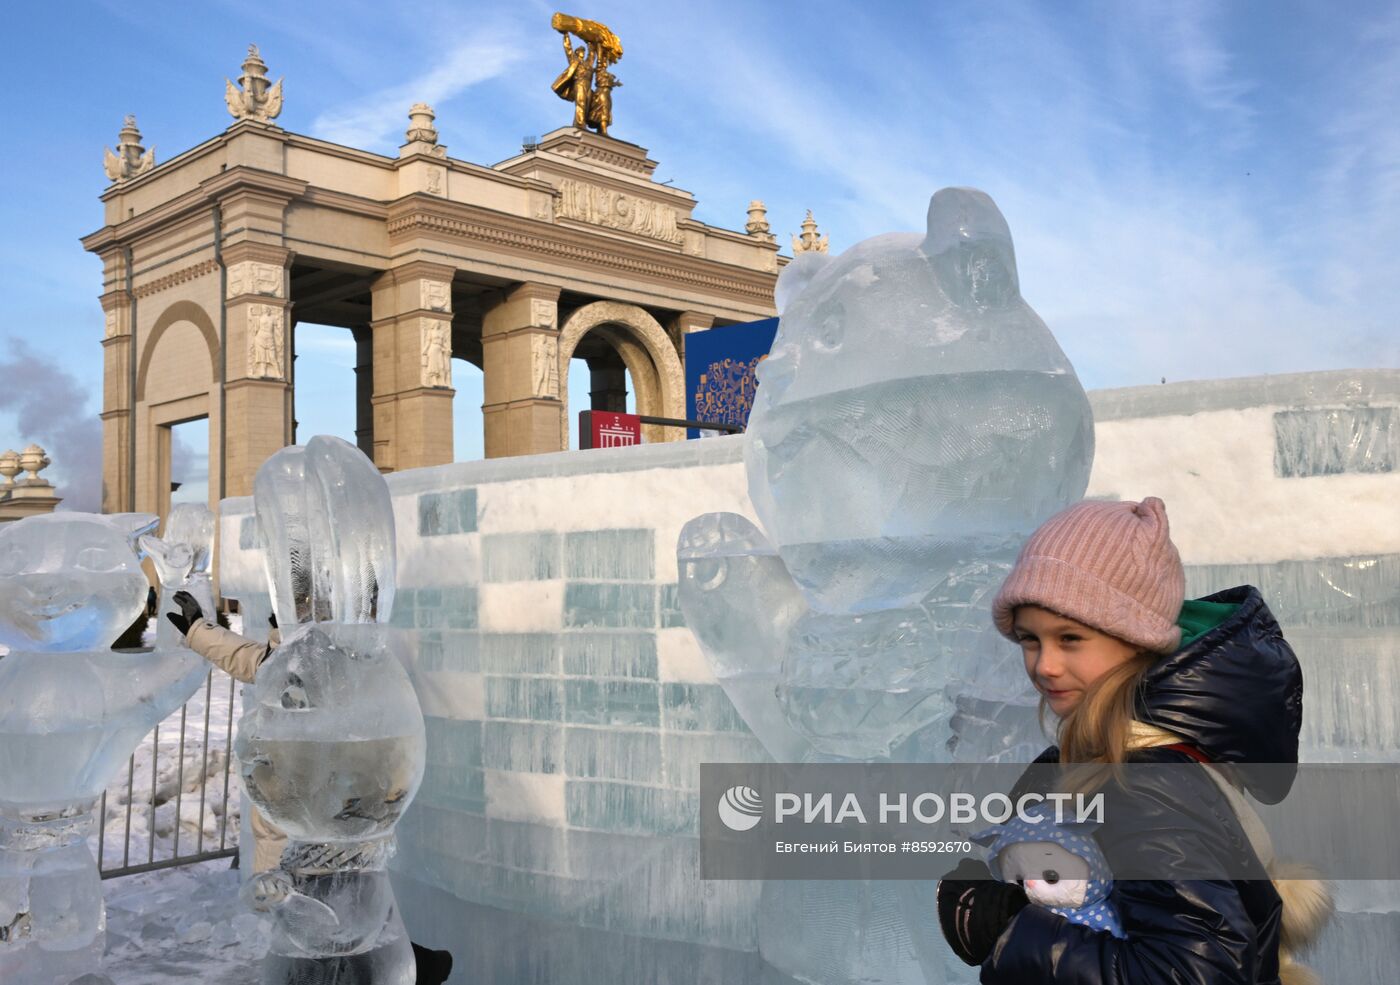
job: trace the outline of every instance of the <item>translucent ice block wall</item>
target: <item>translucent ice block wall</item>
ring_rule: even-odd
[[[418,797],[399,825],[396,893],[415,940],[453,949],[460,981],[560,982],[635,981],[756,981],[755,885],[700,882],[697,791],[700,761],[747,761],[763,755],[717,684],[679,615],[675,545],[679,528],[698,510],[732,510],[750,515],[738,442],[715,439],[645,448],[476,463],[391,475],[400,565],[394,615],[427,722],[428,762]],[[240,527],[247,500],[228,501],[225,534]],[[230,557],[220,569],[237,579],[257,569],[255,562]]]
[[[463,464],[390,475],[399,541],[399,585],[394,614],[428,724],[428,767],[419,795],[400,824],[396,892],[414,940],[453,948],[458,982],[591,983],[602,981],[763,983],[752,884],[702,882],[698,877],[696,786],[700,761],[746,761],[763,756],[681,623],[675,597],[677,533],[689,517],[717,510],[753,517],[738,438]],[[1155,493],[1167,501],[1194,593],[1253,581],[1278,613],[1307,673],[1305,751],[1312,761],[1365,758],[1400,762],[1400,526],[1393,521],[1400,496],[1400,371],[1360,371],[1192,383],[1092,392],[1098,448],[1089,495],[1132,499]],[[1342,913],[1311,962],[1327,982],[1390,981],[1400,960],[1400,884],[1342,884]],[[248,627],[261,635],[268,605],[248,499],[223,503],[222,593],[247,592]]]
[[[1088,494],[1127,499],[1160,494],[1171,509],[1173,535],[1186,565],[1189,597],[1248,582],[1260,588],[1302,664],[1305,683],[1301,759],[1306,762],[1400,762],[1400,397],[1400,370],[1328,372],[1091,392],[1099,451]],[[1308,962],[1327,982],[1390,981],[1400,963],[1400,882],[1339,882],[1338,915]]]

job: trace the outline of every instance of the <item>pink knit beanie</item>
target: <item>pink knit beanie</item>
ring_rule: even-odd
[[[1185,597],[1184,567],[1170,537],[1164,502],[1151,496],[1140,503],[1083,501],[1050,518],[1031,535],[992,604],[993,620],[998,631],[1014,641],[1013,610],[1021,604],[1038,605],[1152,652],[1173,653],[1182,635],[1176,623]]]

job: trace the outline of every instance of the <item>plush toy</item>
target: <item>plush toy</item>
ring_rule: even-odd
[[[1064,822],[1057,824],[1047,810],[1027,811],[1027,819],[1015,815],[1005,823],[971,835],[971,840],[989,849],[988,867],[999,880],[1021,883],[1030,901],[1072,921],[1123,939],[1125,935],[1113,905],[1106,900],[1113,882],[1105,860],[1091,833],[1098,825],[1093,822]]]

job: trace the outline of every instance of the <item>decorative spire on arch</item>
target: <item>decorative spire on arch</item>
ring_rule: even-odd
[[[281,113],[283,97],[282,78],[272,85],[267,76],[267,67],[261,58],[256,45],[249,45],[248,54],[242,66],[243,72],[237,85],[226,79],[226,105],[231,115],[237,120],[250,119],[269,124]]]
[[[762,200],[754,200],[749,203],[747,212],[748,218],[745,227],[747,234],[755,238],[767,242],[775,242],[776,238],[771,234],[771,227],[767,217],[767,208]]]
[[[828,236],[818,234],[818,225],[813,216],[812,210],[808,210],[805,219],[801,225],[802,233],[792,237],[794,255],[812,252],[826,254],[829,249]]]
[[[115,183],[147,173],[155,167],[154,148],[147,150],[141,146],[142,137],[133,115],[127,115],[119,135],[116,152],[104,148],[104,169],[109,179]]]

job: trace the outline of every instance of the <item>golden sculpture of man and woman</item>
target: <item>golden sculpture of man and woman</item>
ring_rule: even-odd
[[[551,22],[553,28],[562,34],[568,65],[552,84],[553,91],[561,98],[574,103],[574,126],[579,129],[593,128],[605,137],[612,122],[612,90],[623,84],[607,69],[622,57],[622,46],[616,35],[601,23],[555,12]],[[584,44],[575,48],[570,35],[577,36]]]

